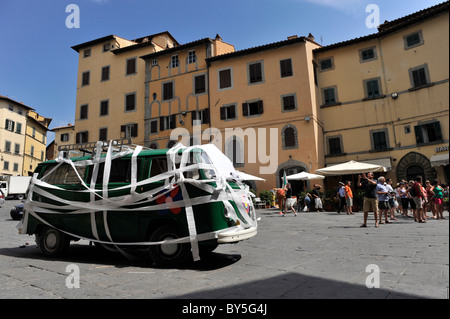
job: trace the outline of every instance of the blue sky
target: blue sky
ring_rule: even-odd
[[[181,44],[220,34],[224,41],[232,44],[238,50],[283,40],[292,35],[304,36],[311,32],[319,43],[326,45],[374,33],[377,29],[366,27],[366,18],[371,14],[365,11],[368,4],[376,4],[380,10],[380,22],[396,19],[442,2],[443,0],[247,0],[229,0],[225,1],[209,0],[178,0],[164,1],[140,0],[0,0],[0,93],[31,107],[44,116],[52,118],[51,128],[74,123],[78,55],[71,46],[112,34],[131,39],[165,31],[169,31]],[[80,12],[80,28],[66,28],[66,19],[70,12],[65,12],[69,3],[78,5]],[[54,139],[50,132],[48,142]]]

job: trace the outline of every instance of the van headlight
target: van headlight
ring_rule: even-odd
[[[231,216],[229,209],[227,206],[224,206],[224,214],[225,218],[228,218],[228,220]]]

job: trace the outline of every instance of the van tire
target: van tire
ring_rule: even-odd
[[[48,257],[54,257],[63,256],[67,251],[69,247],[70,243],[70,238],[63,233],[52,227],[44,226],[40,230],[36,235],[36,242],[42,254]]]
[[[190,243],[180,243],[178,244],[171,244],[151,245],[148,249],[150,257],[154,261],[156,265],[164,267],[174,267],[179,266],[185,263],[190,255]],[[181,232],[176,226],[172,225],[163,225],[156,229],[150,236],[150,242],[157,242],[165,240],[175,239],[183,237]]]

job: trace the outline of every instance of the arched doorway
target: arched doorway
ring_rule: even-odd
[[[398,183],[402,180],[413,180],[419,175],[423,177],[423,181],[428,180],[434,180],[436,176],[436,173],[434,169],[431,165],[430,160],[425,156],[419,153],[415,152],[410,152],[403,157],[399,162],[396,169],[397,181]]]
[[[425,180],[425,174],[424,170],[421,166],[417,165],[410,165],[406,170],[406,176],[407,176],[406,180],[410,181],[411,180],[415,180],[416,177],[420,175],[420,177],[421,175],[424,182]]]
[[[289,167],[280,169],[278,174],[279,178],[278,185],[282,186],[283,182],[284,172],[286,172],[286,176],[287,176],[299,173],[304,171],[306,170],[302,167],[298,166],[292,166],[294,167]],[[293,195],[297,195],[304,191],[306,187],[306,181],[296,180],[289,180],[288,182],[291,184]]]

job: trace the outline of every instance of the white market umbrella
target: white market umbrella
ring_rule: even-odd
[[[364,163],[351,160],[351,161],[344,163],[331,166],[316,170],[316,174],[317,173],[328,176],[334,176],[345,175],[365,173],[374,172],[385,172],[388,170],[384,166],[367,163]]]
[[[325,177],[326,176],[315,174],[313,174],[305,172],[300,172],[302,173],[299,173],[287,176],[287,180],[307,180],[320,179],[324,179]]]
[[[249,180],[260,181],[264,181],[266,180],[259,177],[248,174],[243,172],[237,171],[239,177],[243,180]]]

